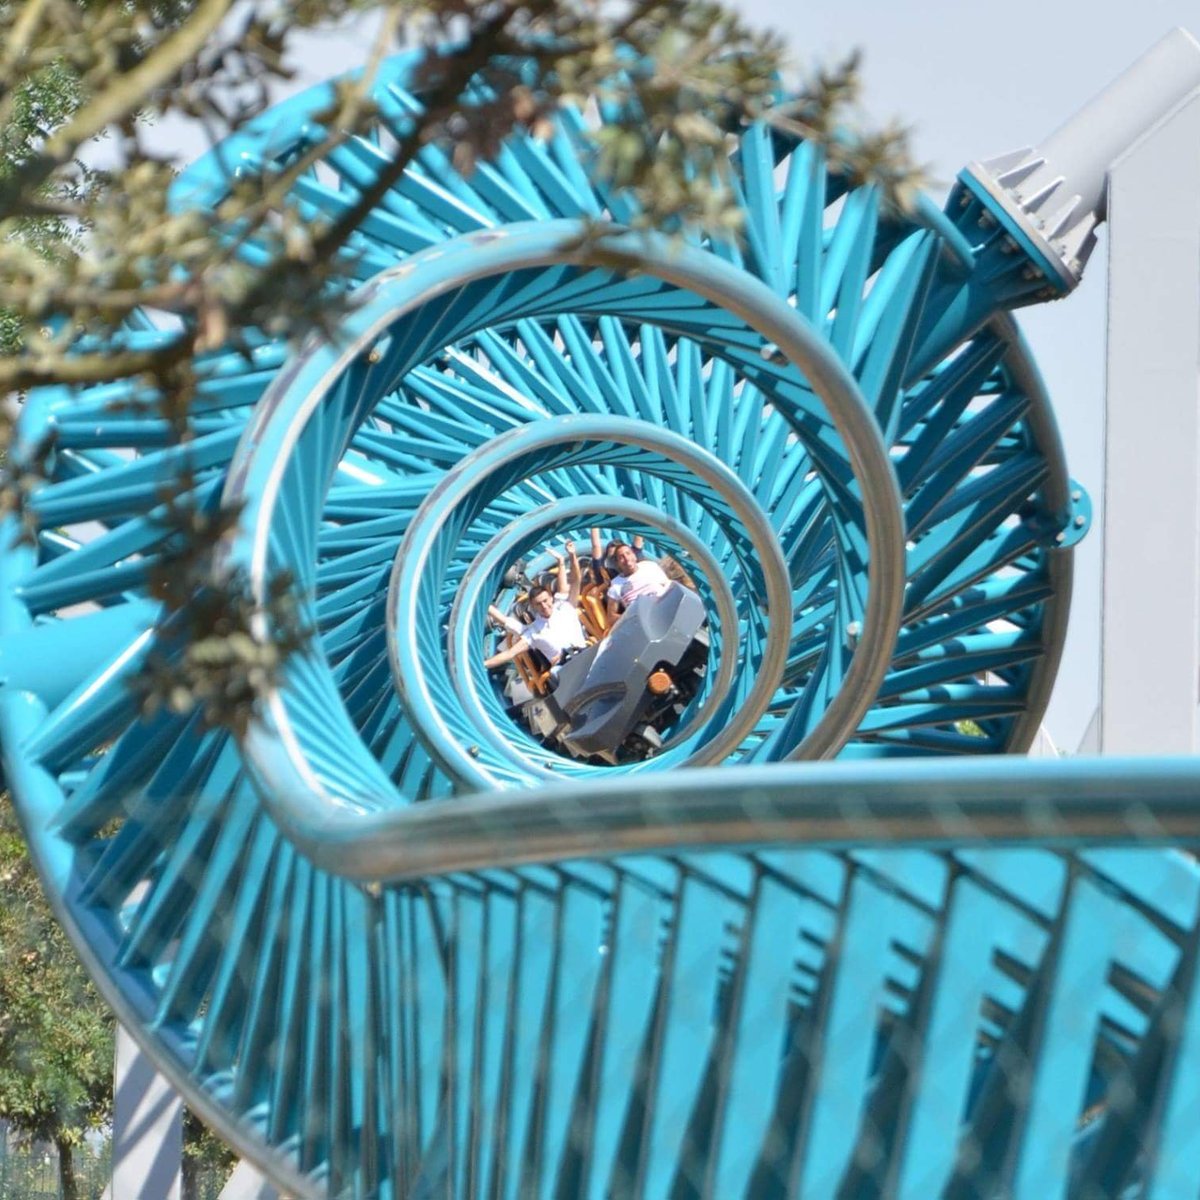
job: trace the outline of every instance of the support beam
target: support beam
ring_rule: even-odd
[[[242,1160],[237,1165],[220,1194],[219,1200],[282,1200],[281,1195],[267,1179],[248,1161]]]
[[[125,1029],[117,1026],[113,1136],[113,1169],[110,1200],[181,1200],[182,1121],[183,1105],[176,1092],[156,1070]]]
[[[1106,460],[1101,636],[1100,752],[1106,754],[1194,753],[1200,749],[1200,329],[1200,93],[1191,94],[1112,165],[1109,187],[1109,306],[1105,450]]]
[[[116,659],[153,625],[160,607],[152,601],[136,600],[64,620],[44,623],[0,637],[0,684],[14,689],[34,692],[50,708],[55,707],[83,682]]]

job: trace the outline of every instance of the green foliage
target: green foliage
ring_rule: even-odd
[[[756,119],[823,144],[833,165],[857,179],[875,179],[894,203],[905,203],[915,178],[902,131],[856,132],[857,61],[851,59],[797,86],[788,104],[774,104],[775,84],[787,66],[779,38],[750,29],[731,9],[710,0],[125,0],[0,0],[0,390],[136,380],[142,402],[184,442],[206,352],[223,347],[246,350],[257,330],[296,344],[312,332],[331,334],[344,312],[345,280],[348,239],[429,141],[445,146],[465,173],[519,128],[541,136],[562,106],[603,102],[607,121],[586,167],[635,200],[638,226],[675,231],[697,229],[726,240],[740,235],[728,164],[740,131]],[[303,635],[280,587],[258,611],[239,580],[213,576],[214,549],[236,514],[187,512],[185,472],[162,498],[173,527],[168,571],[188,586],[161,589],[168,621],[190,652],[153,660],[143,690],[147,706],[200,706],[208,720],[240,729]],[[190,121],[215,141],[238,130],[266,108],[273,85],[288,77],[287,55],[294,36],[370,11],[381,19],[362,77],[340,83],[320,121],[331,137],[324,147],[254,173],[245,163],[215,211],[181,210],[167,198],[179,164],[146,146],[147,122],[166,115]],[[289,195],[293,182],[333,145],[372,126],[369,86],[381,56],[403,46],[421,52],[413,87],[424,103],[377,177],[342,213],[318,220],[300,212]],[[24,514],[52,446],[10,458],[0,494],[0,510]],[[120,346],[120,333],[132,315],[147,310],[170,316],[159,343]],[[105,138],[103,170],[85,164],[97,138]],[[11,433],[0,411],[0,454]],[[612,226],[598,221],[589,235],[599,241]],[[251,261],[237,251],[253,242]]]
[[[40,1200],[51,1197],[64,1200],[70,1195],[71,1183],[64,1184],[61,1157],[57,1149],[44,1143],[17,1145],[10,1142],[6,1154],[0,1154],[0,1200]],[[111,1137],[97,1137],[71,1149],[69,1163],[77,1200],[104,1200],[111,1180]]]
[[[0,130],[0,171],[9,175],[23,162],[33,156],[38,145],[76,111],[82,99],[80,77],[61,58],[52,58],[43,65],[22,78],[12,97],[8,122]],[[0,6],[0,20],[5,12],[11,5]]]
[[[70,1146],[80,1144],[85,1133],[111,1120],[114,1022],[48,908],[18,830],[7,795],[0,798],[0,1082],[0,1117],[23,1137]]]
[[[0,309],[0,356],[8,356],[16,354],[20,348],[22,323],[20,314],[11,309]]]
[[[10,175],[34,152],[34,147],[54,128],[60,125],[80,105],[81,93],[78,77],[61,61],[53,61],[23,80],[12,95],[10,122],[0,127],[0,179]],[[28,255],[52,265],[78,252],[81,246],[77,232],[59,215],[38,215],[34,211],[26,215],[14,217],[7,230],[13,258]],[[0,307],[0,356],[15,356],[24,346],[24,327],[28,318],[19,307]],[[49,180],[39,191],[43,199],[53,197],[57,181]],[[64,198],[74,191],[73,187],[64,191]]]

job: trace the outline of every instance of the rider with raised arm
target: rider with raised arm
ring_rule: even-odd
[[[591,565],[593,582],[599,584],[607,582],[609,576],[617,573],[614,557],[616,549],[624,544],[619,538],[614,538],[605,546],[601,537],[601,530],[597,527],[592,527],[590,532],[591,538]],[[642,560],[644,540],[641,534],[635,534],[632,540],[632,546],[638,559]]]
[[[633,603],[643,596],[657,597],[663,595],[670,587],[670,579],[657,563],[647,559],[639,559],[636,548],[617,541],[612,552],[615,566],[618,574],[607,592],[607,614],[610,626],[614,626],[622,613],[628,610]]]
[[[552,549],[548,552],[557,560],[556,591],[539,585],[529,592],[529,606],[535,615],[531,624],[524,625],[503,613],[494,605],[489,605],[488,614],[517,636],[513,645],[485,659],[483,665],[489,669],[503,666],[528,649],[537,649],[554,668],[576,651],[586,647],[587,642],[578,611],[581,580],[581,569],[573,540],[564,542],[570,569],[562,554]]]

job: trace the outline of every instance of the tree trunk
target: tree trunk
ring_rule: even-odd
[[[61,1139],[56,1139],[56,1145],[58,1152],[58,1169],[60,1193],[61,1200],[79,1200],[78,1186],[74,1168],[72,1147],[69,1142]]]

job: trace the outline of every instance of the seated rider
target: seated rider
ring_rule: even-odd
[[[617,573],[613,556],[617,548],[624,544],[620,539],[614,539],[605,547],[602,542],[600,528],[591,527],[591,567],[592,581],[598,584],[608,582],[608,577]],[[636,534],[632,540],[632,546],[638,559],[642,559],[644,542],[642,535]]]
[[[571,561],[569,574],[562,554],[551,549],[550,554],[557,559],[557,587],[554,593],[544,586],[536,586],[528,593],[529,606],[536,616],[530,624],[524,625],[503,613],[494,605],[489,606],[488,613],[517,636],[512,646],[485,659],[484,666],[491,670],[506,664],[528,649],[537,649],[553,667],[558,666],[575,651],[586,648],[587,642],[578,611],[581,574],[579,561],[572,541],[567,541],[564,546]]]
[[[661,567],[651,560],[639,560],[635,548],[619,541],[612,552],[615,565],[618,575],[607,591],[607,613],[610,625],[614,625],[622,612],[627,611],[634,602],[643,596],[659,597],[667,591],[671,582]]]

